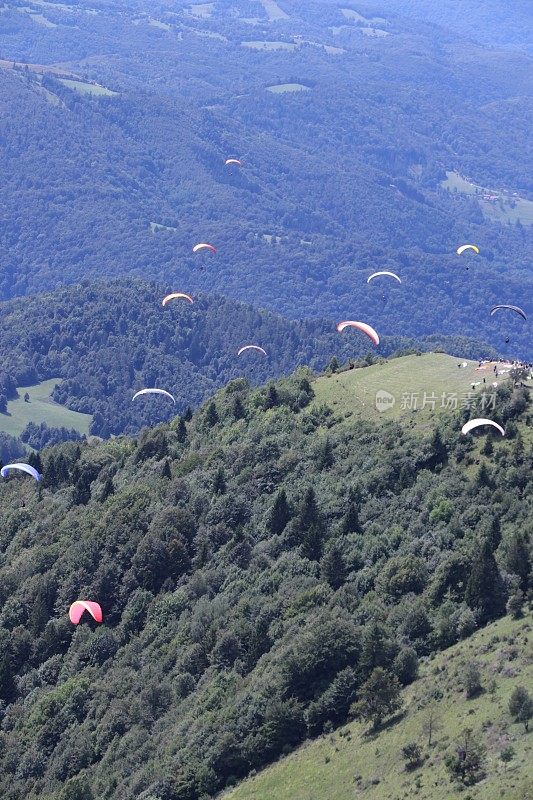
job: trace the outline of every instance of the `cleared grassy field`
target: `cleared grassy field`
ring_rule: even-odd
[[[275,0],[260,0],[261,4],[264,8],[267,14],[270,21],[274,21],[285,20],[290,19],[290,16],[284,11],[280,7]]]
[[[491,366],[477,371],[478,362],[467,361],[440,353],[427,353],[420,356],[412,355],[390,360],[385,363],[319,378],[313,384],[316,404],[326,404],[339,414],[348,413],[351,419],[358,417],[373,421],[384,421],[403,418],[418,426],[426,424],[437,414],[447,410],[453,410],[454,397],[457,401],[457,408],[461,408],[467,397],[484,392],[489,396],[493,391],[491,384],[495,381],[500,382],[509,375],[495,378]],[[389,403],[385,394],[379,405],[383,410],[376,408],[376,396],[379,391],[389,393],[395,399]],[[490,416],[490,410],[485,415]]]
[[[310,743],[223,796],[225,800],[353,800],[359,796],[368,800],[397,800],[415,797],[420,800],[527,800],[533,797],[533,777],[528,769],[531,763],[532,733],[526,734],[523,725],[513,723],[508,710],[509,697],[516,686],[533,687],[531,619],[515,621],[504,618],[422,665],[419,680],[403,691],[405,717],[376,735],[369,735],[367,726],[352,722],[333,734]],[[480,737],[486,748],[485,763],[486,779],[461,791],[451,782],[444,761],[444,753],[459,744],[461,733],[467,727]],[[477,697],[467,700],[461,686],[462,665],[476,661],[481,671],[483,690]],[[401,748],[413,740],[421,746],[425,763],[419,768],[406,772]],[[425,730],[431,695],[437,684],[443,696],[432,704],[437,726],[430,748]],[[515,753],[506,764],[501,758],[501,752],[510,745]]]
[[[241,43],[241,46],[251,49],[269,51],[294,51],[298,46],[294,43],[279,41],[246,41]]]
[[[379,38],[387,37],[389,34],[389,32],[374,28],[368,27],[361,27],[360,29],[362,33],[366,36],[370,37]]]
[[[82,94],[88,94],[96,96],[116,96],[118,93],[104,87],[94,84],[76,80],[66,79],[60,79],[60,83],[75,91],[77,91]]]
[[[74,428],[82,434],[88,434],[92,416],[72,411],[56,403],[50,396],[55,386],[61,382],[61,377],[45,381],[37,385],[18,388],[19,398],[8,402],[8,414],[0,414],[0,430],[13,436],[18,437],[30,421],[39,424],[44,421],[51,427],[61,427]],[[30,402],[24,402],[24,395],[26,391],[30,396]]]
[[[150,228],[153,234],[159,231],[163,231],[176,232],[177,228],[154,222],[150,222]]]
[[[267,87],[267,91],[277,94],[290,93],[298,92],[303,91],[310,91],[310,87],[308,87],[302,84],[294,83],[290,83],[286,84],[280,84],[274,85]]]
[[[206,3],[194,4],[190,6],[189,13],[193,16],[200,18],[207,19],[211,17],[215,5],[216,4],[212,2]]]

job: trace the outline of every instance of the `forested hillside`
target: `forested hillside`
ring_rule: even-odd
[[[190,291],[229,296],[294,317],[366,315],[386,334],[416,337],[430,334],[479,335],[510,356],[529,357],[531,329],[517,321],[488,316],[492,304],[505,301],[530,308],[531,276],[529,266],[533,213],[527,143],[531,117],[529,56],[515,50],[483,47],[440,19],[414,20],[397,9],[341,9],[335,4],[301,3],[218,2],[194,14],[188,4],[101,3],[18,5],[10,0],[0,16],[4,67],[0,69],[0,171],[2,178],[0,249],[2,262],[1,297],[9,298],[87,279],[128,275],[187,284]],[[467,177],[479,194],[450,193],[441,186],[448,172]],[[366,285],[366,277],[376,269],[392,269],[402,277],[403,286]],[[216,257],[192,256],[192,245],[205,239],[219,247]],[[480,257],[457,257],[455,247],[470,240],[480,245]],[[225,167],[226,157],[241,157],[243,168]],[[497,191],[499,200],[482,201],[482,192]],[[470,32],[481,13],[474,2]]]
[[[366,363],[400,349],[432,350],[439,346],[462,357],[482,358],[495,352],[479,341],[456,337],[430,337],[418,341],[386,336],[377,351],[362,333],[337,334],[333,319],[293,321],[222,297],[196,297],[193,304],[183,300],[172,301],[164,309],[160,303],[170,287],[131,280],[124,280],[104,284],[78,285],[49,294],[7,302],[0,306],[0,395],[10,399],[16,396],[16,388],[52,378],[63,378],[52,394],[55,400],[75,411],[92,414],[91,433],[107,438],[113,434],[138,432],[143,425],[159,423],[196,406],[229,380],[241,376],[256,384],[292,371],[302,364],[318,371],[324,370],[334,355],[340,363]],[[152,397],[131,402],[134,392],[145,387],[160,387],[174,394],[176,405],[166,399]],[[249,351],[237,357],[238,348],[251,342],[263,347],[268,355]]]
[[[120,438],[94,446],[66,443],[32,458],[45,477],[39,486],[26,475],[0,484],[0,795],[7,800],[200,800],[356,714],[379,725],[395,710],[399,688],[415,680],[419,659],[454,643],[509,610],[518,616],[530,584],[528,541],[531,530],[531,414],[526,388],[499,387],[494,417],[506,427],[506,438],[460,436],[461,425],[469,411],[435,418],[433,429],[411,429],[395,421],[378,426],[360,419],[354,424],[313,400],[316,386],[305,369],[288,378],[253,390],[242,380],[232,381],[191,418],[146,430],[136,439]],[[100,602],[105,623],[71,625],[66,612],[76,598]]]

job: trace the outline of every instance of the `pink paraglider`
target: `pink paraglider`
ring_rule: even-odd
[[[97,623],[102,623],[103,619],[102,610],[99,604],[93,601],[77,600],[70,606],[69,613],[70,621],[75,625],[79,624],[81,618],[86,611],[90,614]]]
[[[367,323],[356,321],[346,320],[348,321],[343,321],[337,324],[336,328],[339,333],[343,332],[348,327],[353,327],[365,333],[373,342],[377,347],[380,342],[379,336],[375,329]]]

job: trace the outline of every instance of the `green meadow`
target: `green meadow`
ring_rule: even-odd
[[[104,87],[91,83],[69,79],[60,79],[60,82],[67,87],[82,94],[87,94],[97,96],[105,96],[107,97],[116,96],[118,93]]]
[[[74,428],[82,434],[88,434],[92,416],[72,411],[56,403],[50,396],[55,386],[61,382],[61,378],[53,378],[36,385],[18,388],[19,398],[9,401],[7,407],[8,414],[0,414],[0,430],[15,437],[20,435],[30,421],[38,424],[45,422],[50,427],[59,427]],[[30,397],[29,403],[24,401],[24,395],[27,391]]]
[[[361,369],[356,369],[319,378],[313,385],[316,405],[325,403],[337,413],[369,420],[381,422],[393,419],[403,419],[415,426],[427,424],[438,413],[444,411],[451,395],[456,397],[458,409],[467,396],[485,391],[489,395],[493,390],[491,386],[493,380],[499,382],[507,376],[495,378],[491,368],[477,370],[478,362],[468,361],[441,353],[427,353],[419,356],[410,355]],[[395,402],[381,412],[376,408],[376,394],[381,391],[386,392],[393,396]]]

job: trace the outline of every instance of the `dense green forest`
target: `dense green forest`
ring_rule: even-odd
[[[528,391],[505,384],[499,388],[495,418],[506,426],[506,438],[460,436],[460,428],[469,411],[435,418],[430,428],[411,428],[391,421],[380,426],[338,415],[313,400],[316,385],[302,368],[291,377],[253,389],[242,378],[230,382],[186,422],[182,417],[130,439],[122,437],[96,445],[65,443],[31,458],[44,475],[42,484],[16,477],[0,485],[0,795],[7,800],[130,800],[200,800],[356,714],[376,724],[394,711],[398,689],[416,678],[419,659],[452,644],[509,610],[518,616],[530,586],[532,459]],[[104,611],[104,624],[69,624],[68,605],[77,598],[97,600]]]
[[[363,333],[337,334],[333,320],[312,320],[294,321],[221,297],[197,297],[193,305],[181,300],[162,308],[161,301],[170,288],[131,279],[96,285],[78,285],[49,294],[11,301],[0,305],[0,394],[10,399],[17,395],[16,386],[33,384],[49,378],[64,378],[52,394],[56,401],[76,411],[94,414],[90,432],[105,438],[113,434],[137,432],[144,425],[155,424],[195,407],[230,379],[243,376],[253,384],[286,374],[303,364],[322,372],[334,355],[339,362],[359,365],[407,348],[434,349],[439,346],[452,353],[473,359],[495,354],[493,349],[478,341],[457,337],[428,337],[417,342],[398,337],[386,337],[377,351]],[[36,448],[56,443],[51,437],[62,432],[30,428],[21,439]],[[176,405],[162,398],[131,400],[135,391],[145,387],[164,388],[176,397]],[[267,350],[267,357],[251,352],[236,357],[239,347],[254,342]]]
[[[0,292],[4,298],[55,288],[66,283],[130,275],[187,285],[190,291],[229,296],[294,317],[364,315],[386,334],[416,337],[433,334],[480,336],[508,355],[530,356],[531,330],[519,320],[488,316],[495,301],[530,306],[531,278],[528,256],[532,227],[486,219],[476,197],[450,193],[439,187],[447,171],[454,170],[482,186],[499,187],[532,198],[527,143],[530,121],[529,56],[516,50],[481,47],[435,17],[422,21],[377,7],[360,12],[386,19],[385,37],[364,36],[361,23],[345,18],[336,4],[285,4],[287,18],[273,23],[259,2],[217,2],[211,16],[202,19],[185,11],[189,4],[88,3],[34,6],[55,27],[44,28],[27,12],[28,4],[9,2],[0,19],[5,69],[0,69],[0,171],[2,178],[0,249],[2,268]],[[118,93],[109,97],[82,93],[60,82],[70,72]],[[365,284],[369,273],[388,268],[402,276],[403,286]],[[192,257],[192,244],[206,239],[219,247],[215,257]],[[482,255],[460,259],[454,254],[458,243],[476,241]],[[268,86],[299,83],[309,91],[273,95]],[[241,43],[257,41],[293,48],[257,51]],[[243,158],[242,170],[223,166],[228,154]],[[43,72],[23,67],[26,63],[60,65]],[[474,23],[483,16],[480,3],[470,8]],[[151,229],[151,222],[171,229]]]

